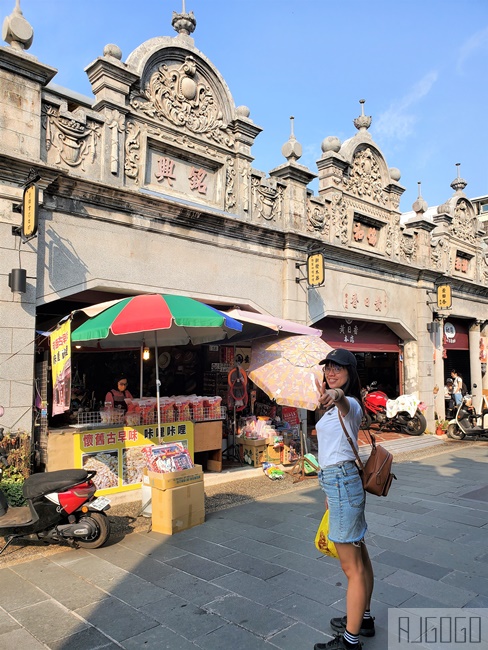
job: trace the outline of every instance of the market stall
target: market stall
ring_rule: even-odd
[[[89,408],[80,408],[74,421],[67,427],[50,427],[48,438],[47,470],[81,467],[98,470],[96,480],[103,492],[125,491],[139,488],[142,482],[143,452],[145,447],[163,442],[181,441],[194,461],[194,455],[204,453],[207,468],[217,472],[222,470],[222,423],[225,418],[225,408],[219,395],[160,395],[160,364],[164,367],[167,350],[160,354],[161,345],[170,343],[175,346],[196,345],[224,338],[243,329],[239,322],[213,308],[186,297],[149,294],[110,302],[91,307],[88,319],[70,334],[68,319],[51,336],[52,363],[60,364],[52,386],[62,383],[63,389],[52,395],[59,413],[67,409],[71,369],[71,341],[96,356],[98,351],[109,349],[115,356],[118,350],[141,349],[151,345],[155,361],[154,385],[156,396],[124,399],[124,409],[118,409],[91,399]],[[58,404],[57,395],[62,395],[62,405]]]

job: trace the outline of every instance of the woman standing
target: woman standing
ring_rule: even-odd
[[[331,627],[338,633],[330,643],[316,643],[313,650],[360,650],[359,635],[371,637],[375,634],[374,621],[370,613],[370,604],[374,583],[373,569],[364,540],[367,527],[365,519],[365,495],[352,448],[346,437],[340,419],[357,447],[358,434],[363,414],[356,358],[352,353],[344,349],[334,349],[321,363],[324,367],[324,383],[317,386],[320,394],[319,403],[326,411],[316,426],[318,444],[319,482],[326,495],[326,506],[329,510],[329,538],[335,543],[342,569],[347,578],[346,616],[330,619]]]

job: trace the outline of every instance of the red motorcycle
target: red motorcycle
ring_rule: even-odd
[[[363,427],[369,429],[373,423],[378,424],[381,429],[417,436],[422,434],[428,425],[421,411],[426,406],[413,395],[403,395],[391,401],[384,392],[376,389],[378,382],[373,382],[363,392],[363,402],[364,408]]]
[[[80,469],[73,469],[34,474],[28,477],[21,488],[27,505],[19,507],[11,507],[0,488],[0,536],[5,537],[5,544],[0,550],[0,555],[16,539],[33,536],[38,540],[48,543],[62,543],[63,541],[76,548],[80,547],[93,549],[102,546],[108,539],[110,532],[110,522],[104,511],[110,508],[110,501],[104,497],[95,498],[96,486],[91,479],[97,472]],[[0,480],[2,475],[2,468],[0,463]]]

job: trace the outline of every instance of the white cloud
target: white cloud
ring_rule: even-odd
[[[418,118],[414,110],[415,105],[424,97],[428,94],[436,81],[438,77],[437,71],[431,71],[416,83],[410,91],[402,98],[397,101],[392,103],[388,109],[379,115],[374,129],[377,134],[384,138],[388,138],[400,140],[405,140],[413,133],[415,124]]]
[[[463,43],[459,50],[459,55],[456,66],[457,73],[462,73],[465,62],[479,49],[487,47],[488,39],[488,27],[485,28],[475,33]]]

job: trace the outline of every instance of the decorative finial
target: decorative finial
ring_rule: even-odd
[[[281,151],[284,157],[288,160],[295,161],[299,159],[302,155],[302,148],[301,144],[297,142],[294,133],[294,117],[292,115],[290,119],[291,128],[290,137],[288,141],[283,145]]]
[[[457,175],[456,179],[452,182],[450,186],[456,192],[462,192],[467,185],[468,183],[464,179],[460,177],[460,167],[461,163],[456,163],[457,171]]]
[[[353,121],[356,128],[360,131],[366,131],[370,126],[372,122],[372,117],[364,115],[364,109],[365,99],[359,100],[361,107],[361,115]]]
[[[186,13],[186,5],[185,0],[182,0],[182,13],[180,14],[173,12],[172,23],[173,28],[180,34],[189,35],[195,31],[196,25],[196,20],[193,13],[194,12]]]
[[[20,5],[20,0],[16,0],[16,4],[12,14],[4,19],[2,30],[2,39],[6,42],[14,49],[21,51],[29,49],[32,44],[34,34],[32,26],[29,23],[24,17]]]
[[[419,180],[418,185],[418,196],[417,200],[413,203],[412,207],[416,214],[421,216],[427,211],[428,205],[422,196],[421,191],[421,183]]]

